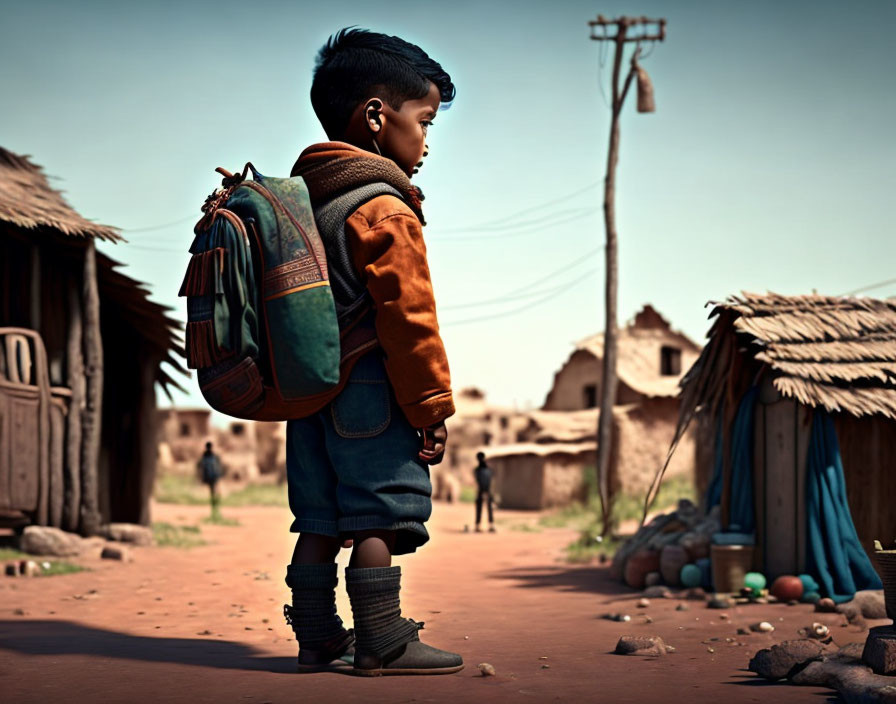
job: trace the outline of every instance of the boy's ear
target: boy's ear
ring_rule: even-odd
[[[377,98],[371,98],[365,104],[364,109],[365,121],[368,128],[372,132],[376,133],[381,131],[384,125],[385,119],[383,112],[384,105],[381,99]]]

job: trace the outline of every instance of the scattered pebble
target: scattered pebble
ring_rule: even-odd
[[[541,667],[543,669],[549,669],[550,667],[550,665],[548,664],[542,664]]]
[[[721,620],[727,620],[729,619],[729,615],[725,613],[723,613],[718,615]]]
[[[715,652],[714,648],[708,646],[707,651],[708,652],[711,654]]]
[[[775,630],[773,625],[766,621],[762,621],[754,624],[751,624],[750,629],[753,631],[758,632],[769,633]]]
[[[689,606],[687,604],[683,603],[679,603],[676,607],[676,611],[687,611],[689,610]]]
[[[548,656],[540,656],[539,659],[542,660],[547,660],[548,658]]]
[[[465,635],[464,638],[464,640],[469,640],[469,636],[467,635]]]
[[[650,624],[653,623],[653,620],[651,616],[647,615],[645,615],[645,622],[646,624]]]
[[[637,602],[637,606],[640,608],[646,608],[650,606],[650,600],[647,598],[643,598],[643,597]]]
[[[736,633],[739,635],[749,635],[751,631],[749,629],[741,627],[738,627]]]
[[[483,676],[495,676],[496,672],[495,668],[491,664],[483,662],[478,665],[478,668]]]
[[[675,648],[675,647],[670,645],[666,645],[665,648],[667,653],[674,653],[676,649]]]

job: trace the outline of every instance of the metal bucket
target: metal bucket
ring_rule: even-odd
[[[884,550],[880,542],[875,540],[875,555],[878,566],[878,572],[881,578],[883,584],[886,610],[887,616],[896,622],[896,549]]]
[[[711,549],[711,555],[713,586],[715,592],[724,593],[738,592],[743,588],[746,573],[751,571],[754,553],[754,545],[724,545],[712,544]]]

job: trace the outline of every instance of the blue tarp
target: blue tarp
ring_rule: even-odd
[[[850,601],[856,591],[864,589],[882,589],[882,584],[859,540],[851,516],[847,500],[845,481],[837,436],[831,416],[819,408],[814,413],[810,438],[806,480],[807,548],[807,566],[809,573],[816,577],[825,593],[836,602]]]

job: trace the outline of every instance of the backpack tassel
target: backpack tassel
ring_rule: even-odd
[[[223,273],[225,249],[219,247],[214,249],[196,254],[191,259],[185,277],[178,296],[197,296],[223,293],[222,273]]]
[[[186,328],[186,349],[189,368],[197,369],[212,366],[222,359],[222,355],[216,353],[214,324],[212,320],[188,322]]]

